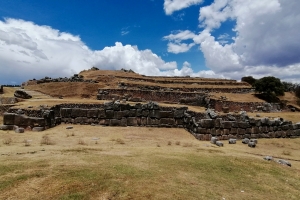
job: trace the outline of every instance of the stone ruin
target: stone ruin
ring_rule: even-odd
[[[221,140],[251,138],[291,138],[300,136],[300,123],[294,124],[290,121],[286,121],[280,118],[276,119],[263,118],[259,119],[251,118],[244,112],[234,115],[229,114],[220,116],[214,111],[209,109],[204,113],[191,111],[186,107],[163,107],[154,102],[150,102],[145,104],[138,103],[133,105],[116,102],[109,102],[102,104],[62,104],[49,108],[45,108],[38,110],[25,110],[10,108],[8,112],[4,113],[3,124],[0,128],[2,130],[10,130],[20,128],[31,129],[35,131],[41,131],[53,127],[62,123],[73,124],[111,126],[165,127],[168,128],[183,128],[189,132],[199,140],[211,140],[212,137],[216,137]]]
[[[14,95],[16,98],[29,99],[33,97],[25,91],[23,90],[16,90],[14,93]]]
[[[4,93],[3,92],[3,85],[0,85],[0,94]]]

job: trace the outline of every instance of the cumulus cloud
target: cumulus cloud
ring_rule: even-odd
[[[0,80],[2,84],[11,84],[20,83],[29,79],[36,78],[41,78],[46,76],[55,77],[68,77],[85,69],[89,69],[93,66],[103,69],[118,70],[122,68],[131,69],[138,73],[148,75],[164,75],[168,76],[175,75],[185,75],[193,72],[190,65],[184,64],[182,69],[178,70],[176,62],[166,62],[160,57],[148,49],[144,50],[139,50],[137,46],[125,45],[117,41],[114,46],[106,47],[101,50],[91,50],[82,42],[79,36],[75,36],[69,33],[61,32],[48,26],[41,26],[28,21],[16,19],[6,19],[0,22]]]
[[[199,15],[199,27],[204,29],[197,35],[193,37],[194,43],[199,44],[199,48],[204,55],[207,67],[216,73],[221,73],[228,77],[238,79],[246,75],[252,75],[256,77],[260,77],[268,75],[276,76],[287,81],[295,81],[296,77],[300,77],[300,58],[298,54],[300,51],[300,36],[299,32],[300,24],[300,2],[297,0],[245,0],[241,1],[237,0],[216,0],[210,5],[200,8]],[[229,19],[235,22],[234,30],[235,35],[232,44],[228,42],[228,34],[226,33],[216,38],[212,35],[213,31],[220,28],[222,24]],[[164,37],[171,42],[176,38],[178,43],[187,39],[178,36],[183,35],[190,31],[186,30]]]
[[[204,1],[202,0],[164,0],[164,8],[165,12],[167,15],[171,15],[174,12],[180,10],[184,8],[186,8],[192,5],[196,5],[201,3]]]

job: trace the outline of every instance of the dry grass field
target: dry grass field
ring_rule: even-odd
[[[84,126],[74,125],[72,129],[66,129],[66,124],[41,132],[26,132],[22,134],[18,134],[11,131],[0,131],[0,199],[224,199],[300,199],[300,173],[300,139],[260,139],[256,148],[250,148],[238,141],[235,145],[226,144],[222,149],[204,141],[199,141],[183,129],[169,129],[153,128]],[[274,161],[266,161],[262,159],[265,155],[273,156],[276,160],[281,158],[291,161],[292,167],[283,166]]]

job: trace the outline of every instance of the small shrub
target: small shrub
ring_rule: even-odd
[[[168,141],[168,145],[171,146],[172,144],[172,142],[170,141]]]
[[[116,138],[116,143],[119,144],[125,144],[125,141],[119,138],[117,140]]]
[[[75,136],[75,133],[72,133],[71,136]]]
[[[66,135],[66,137],[69,137],[70,136],[68,132]]]
[[[176,145],[180,145],[180,141],[176,141],[175,143]]]
[[[160,144],[157,144],[157,147],[161,147]]]
[[[79,145],[87,145],[87,144],[83,139],[79,139],[78,142]]]
[[[44,135],[41,140],[40,144],[43,145],[54,145],[55,143],[55,142],[51,140],[49,136],[45,135]]]
[[[9,137],[10,138],[6,138],[3,140],[3,144],[8,145],[10,145],[12,143],[12,139]]]

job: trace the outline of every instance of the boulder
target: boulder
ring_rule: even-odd
[[[281,159],[280,158],[277,162],[280,164],[284,165],[289,166],[291,167],[291,163],[288,161]]]
[[[24,128],[20,127],[19,127],[15,129],[15,133],[24,133]]]
[[[249,147],[254,148],[256,147],[256,143],[251,141],[249,141],[248,144]]]
[[[212,137],[211,140],[212,145],[213,144],[217,144],[215,143],[219,140],[218,139],[217,137]]]
[[[236,139],[229,138],[231,139],[228,140],[229,144],[236,144]]]
[[[245,138],[242,140],[243,145],[244,144],[248,144],[250,140],[251,139]]]
[[[36,127],[32,128],[32,131],[35,132],[40,132],[45,130],[45,128],[43,127]]]
[[[216,141],[216,143],[215,144],[220,147],[223,147],[224,146],[222,142],[220,141]]]
[[[266,156],[262,159],[269,161],[272,161],[273,159],[273,157],[271,156]]]

